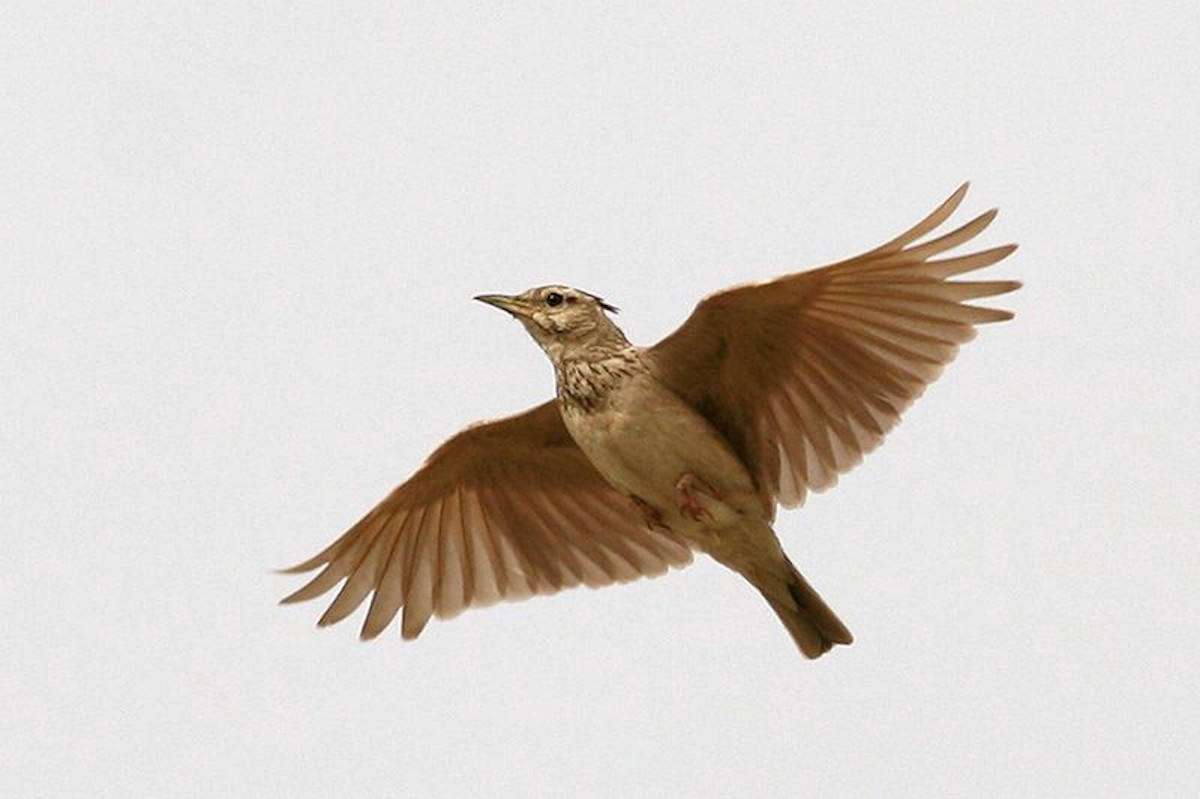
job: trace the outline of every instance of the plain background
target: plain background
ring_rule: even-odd
[[[0,511],[3,537],[0,789],[5,795],[530,796],[1194,795],[1198,773],[1197,276],[1200,15],[1192,4],[923,3],[902,5],[557,3],[231,4],[6,2],[0,10]],[[960,220],[998,204],[1003,213],[980,243],[1023,245],[990,275],[1024,279],[1025,289],[998,302],[1018,319],[983,331],[866,464],[777,524],[785,546],[857,634],[857,643],[815,663],[801,660],[777,620],[746,586],[707,560],[659,580],[490,608],[430,626],[418,643],[356,641],[361,614],[329,631],[312,628],[324,605],[275,606],[300,580],[271,573],[322,548],[466,422],[515,412],[550,396],[552,370],[518,325],[469,297],[550,282],[577,284],[625,308],[619,320],[633,340],[650,343],[676,327],[704,293],[849,256],[900,232],[967,179],[974,181]]]

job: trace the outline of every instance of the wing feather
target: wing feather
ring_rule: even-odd
[[[282,601],[295,602],[317,597],[345,581],[319,622],[324,625],[342,621],[371,596],[361,633],[364,640],[378,636],[402,612],[400,631],[405,639],[417,638],[432,617],[450,618],[468,608],[555,592],[581,584],[596,587],[656,575],[691,562],[691,550],[672,533],[648,529],[628,499],[607,484],[567,434],[555,403],[546,403],[516,416],[468,428],[441,446],[418,472],[319,554],[286,571],[296,573],[320,569],[316,576]]]
[[[356,563],[335,599],[317,623],[323,627],[340,621],[359,607],[374,585],[381,561],[382,547],[371,545],[381,529],[391,520],[390,515],[380,514],[373,522],[372,527],[364,531],[363,545],[358,548],[361,552]]]
[[[421,525],[411,542],[405,567],[404,601],[401,628],[402,637],[407,640],[415,639],[424,628],[433,613],[435,592],[434,570],[437,566],[438,536],[441,520],[442,499],[435,499],[425,510]]]
[[[381,567],[365,620],[360,634],[362,639],[369,640],[378,636],[391,622],[403,604],[406,581],[405,564],[409,557],[408,553],[423,521],[426,508],[421,507],[410,510],[402,524],[395,529],[395,534],[386,541]]]
[[[621,536],[612,536],[608,534],[607,521],[595,517],[586,502],[559,504],[556,509],[570,528],[578,528],[589,521],[595,525],[596,534],[578,538],[577,545],[586,550],[595,553],[593,558],[601,568],[606,584],[617,582],[627,582],[643,574],[637,567],[635,558],[630,550],[625,547]]]
[[[498,579],[502,566],[498,550],[486,525],[481,504],[475,491],[465,488],[462,495],[463,503],[463,522],[464,538],[468,543],[472,563],[471,580],[473,589],[472,602],[474,606],[485,606],[493,604],[501,600],[506,595]]]
[[[466,558],[467,536],[448,533],[440,536],[442,548],[439,553],[439,581],[436,599],[436,615],[441,619],[452,618],[462,612],[470,603],[468,597],[470,567]],[[461,490],[456,490],[449,495],[443,505],[443,530],[462,530],[461,501]]]
[[[807,492],[827,489],[879,444],[909,406],[954,358],[960,346],[975,337],[977,325],[1011,319],[1012,312],[965,303],[1017,290],[1018,281],[949,279],[993,265],[1013,252],[1012,244],[963,255],[938,257],[976,238],[998,215],[991,209],[951,231],[922,242],[918,241],[939,228],[961,204],[968,187],[966,183],[923,220],[888,242],[855,258],[763,283],[732,288],[704,299],[681,328],[648,351],[658,377],[720,429],[756,477],[763,499],[791,506],[801,503]]]
[[[969,182],[965,182],[946,200],[925,218],[904,233],[869,252],[864,254],[864,258],[900,251],[908,245],[937,228],[951,216],[961,203],[969,188]]]
[[[580,582],[592,588],[603,586],[613,582],[614,571],[609,559],[601,547],[595,544],[590,536],[578,536],[571,540],[562,542],[570,549],[570,556],[574,572]],[[533,486],[528,494],[528,500],[534,510],[554,529],[569,529],[588,525],[588,519],[570,519],[558,504],[544,494],[538,487]]]

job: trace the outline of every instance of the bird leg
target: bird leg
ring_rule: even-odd
[[[681,476],[676,484],[676,500],[681,514],[695,521],[710,525],[715,524],[715,520],[711,513],[701,502],[698,495],[704,494],[715,499],[719,499],[719,495],[711,485],[702,479],[691,473],[686,473]]]
[[[671,532],[671,528],[665,523],[660,512],[651,505],[639,497],[633,495],[631,498],[642,514],[647,527],[652,530],[659,530],[665,532]]]

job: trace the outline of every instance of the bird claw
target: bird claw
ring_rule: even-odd
[[[699,501],[698,494],[705,494],[715,499],[719,499],[717,492],[712,486],[702,479],[690,473],[685,473],[678,481],[676,485],[676,499],[681,514],[695,521],[708,525],[716,524],[711,512]]]
[[[637,496],[633,496],[632,500],[641,512],[647,527],[652,530],[657,530],[665,532],[671,532],[670,528],[664,521],[660,512],[648,503]]]

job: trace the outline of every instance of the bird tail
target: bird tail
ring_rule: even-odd
[[[854,640],[852,634],[788,558],[769,522],[742,518],[742,523],[722,528],[706,551],[721,563],[740,574],[757,589],[775,612],[789,632],[803,655],[811,659],[818,658],[837,644],[850,644]]]
[[[768,585],[755,581],[755,585],[770,605],[789,632],[803,655],[808,658],[815,659],[831,649],[836,644],[850,644],[853,640],[852,634],[816,591],[785,556],[784,561],[789,572],[782,581],[772,580]]]

